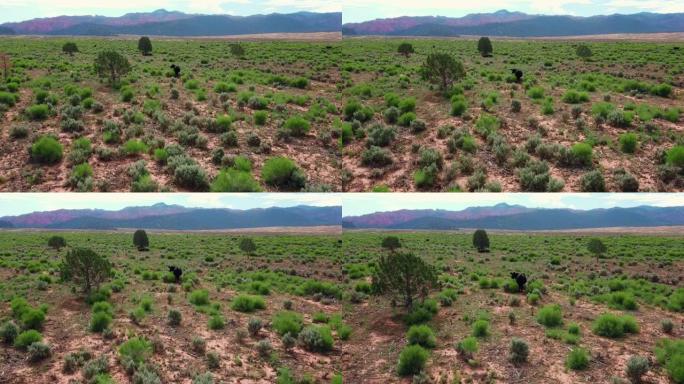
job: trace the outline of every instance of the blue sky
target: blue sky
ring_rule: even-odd
[[[247,15],[265,13],[291,13],[301,11],[324,12],[341,12],[342,4],[336,0],[331,1],[321,0],[146,0],[124,1],[108,1],[98,0],[94,1],[74,0],[1,0],[0,5],[0,23],[25,20],[34,18],[64,15],[89,15],[120,16],[126,13],[135,12],[150,12],[161,8],[189,13]]]
[[[263,208],[275,206],[284,207],[300,205],[325,206],[339,206],[341,201],[339,195],[316,193],[271,193],[237,194],[163,193],[138,194],[134,193],[86,193],[82,194],[68,193],[0,193],[0,216],[16,215],[38,211],[48,211],[60,209],[97,209],[116,210],[130,206],[146,206],[162,202],[168,204],[176,204],[188,207],[219,208],[245,209],[256,208]]]
[[[425,16],[436,15],[458,17],[473,13],[493,12],[503,9],[534,14],[567,14],[581,16],[590,16],[600,14],[650,12],[670,13],[677,12],[684,12],[684,1],[680,0],[488,0],[479,2],[460,0],[434,0],[426,1],[404,0],[345,0],[343,10],[343,22],[356,22],[379,18],[385,18],[409,15],[414,16]]]
[[[652,193],[637,193],[633,194],[623,193],[588,194],[582,193],[543,194],[525,193],[410,193],[395,194],[347,193],[342,197],[343,211],[343,216],[354,216],[383,211],[391,211],[405,209],[434,209],[459,210],[475,206],[491,206],[500,203],[516,204],[528,207],[587,209],[618,207],[631,207],[643,205],[662,206],[684,206],[684,194]]]

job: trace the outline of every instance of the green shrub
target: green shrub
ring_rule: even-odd
[[[310,128],[310,124],[307,120],[302,117],[298,116],[293,116],[288,119],[283,126],[284,129],[288,131],[291,136],[300,137],[305,135],[309,132]]]
[[[152,352],[152,344],[148,340],[138,337],[133,337],[119,346],[118,351],[120,358],[126,358],[130,359],[137,364],[143,363],[151,356]]]
[[[326,352],[332,350],[334,344],[330,328],[326,326],[308,326],[299,333],[298,339],[300,344],[307,350],[313,352]]]
[[[625,373],[632,383],[641,383],[642,378],[650,369],[650,364],[648,358],[640,356],[631,356],[628,360],[626,364]]]
[[[14,341],[14,346],[20,349],[26,349],[33,343],[42,341],[43,337],[41,333],[36,330],[32,329],[24,331],[17,335]]]
[[[109,313],[105,312],[96,312],[92,314],[90,325],[90,331],[100,333],[107,329],[108,329],[112,321],[112,317]]]
[[[466,358],[466,359],[470,359],[478,351],[479,347],[477,338],[471,336],[464,339],[460,341],[456,344],[456,350]]]
[[[623,316],[619,316],[609,313],[605,313],[598,317],[593,323],[592,328],[593,333],[605,337],[614,339],[623,337],[625,333],[638,333],[639,329],[638,325],[633,317],[627,315]]]
[[[43,120],[47,118],[49,114],[49,109],[48,105],[44,104],[39,104],[30,106],[26,110],[27,114],[31,120]]]
[[[417,118],[416,114],[412,112],[407,112],[400,115],[397,121],[397,124],[404,127],[409,127],[413,121]]]
[[[581,192],[605,192],[605,181],[603,175],[600,170],[593,170],[583,175],[580,180]]]
[[[12,321],[8,320],[0,326],[0,339],[3,343],[8,344],[12,344],[18,335],[19,333],[19,329],[17,325]]]
[[[361,161],[364,166],[377,167],[382,167],[390,164],[393,162],[390,151],[386,149],[376,146],[372,146],[366,150],[362,153],[362,157]]]
[[[488,321],[483,319],[482,319],[475,321],[472,326],[472,335],[479,338],[483,338],[489,336],[490,332],[490,325]]]
[[[261,188],[250,172],[242,171],[233,168],[222,170],[212,182],[210,189],[213,192],[260,192]]]
[[[62,159],[63,153],[63,147],[57,140],[57,139],[51,136],[42,136],[31,145],[31,159],[42,164],[53,164],[58,162]]]
[[[576,104],[583,103],[589,101],[589,97],[587,93],[585,92],[580,92],[573,90],[568,90],[563,96],[562,98],[563,102],[570,104]]]
[[[592,148],[590,144],[584,143],[577,143],[572,146],[571,151],[573,157],[578,164],[586,166],[591,165],[593,153],[592,155]]]
[[[436,338],[433,331],[429,326],[425,325],[412,325],[409,329],[406,335],[408,343],[412,345],[416,344],[429,349],[436,347]]]
[[[684,145],[677,145],[667,151],[666,156],[666,164],[674,166],[684,168]]]
[[[226,115],[220,115],[216,117],[214,124],[217,129],[218,132],[227,132],[231,127],[232,123],[232,119],[230,116]]]
[[[511,339],[510,352],[510,358],[513,363],[518,364],[526,362],[528,358],[529,354],[529,347],[527,343],[523,340],[515,338]]]
[[[45,319],[45,313],[43,310],[36,308],[27,308],[22,314],[20,320],[22,325],[24,329],[28,329],[41,330],[43,326]]]
[[[284,336],[285,334],[289,334],[293,337],[297,337],[302,329],[303,324],[303,320],[300,314],[290,311],[282,311],[275,314],[272,320],[272,327],[279,335]]]
[[[209,298],[209,294],[207,290],[201,289],[197,289],[199,290],[195,290],[190,294],[189,298],[189,302],[194,305],[198,306],[202,306],[209,305],[210,301]]]
[[[637,135],[633,133],[625,133],[619,136],[619,140],[621,151],[625,153],[633,153],[636,151],[637,143]]]
[[[684,384],[684,340],[661,339],[656,343],[655,352],[657,361],[660,365],[664,366],[669,376],[675,384]]]
[[[267,160],[262,168],[261,175],[265,183],[269,185],[285,191],[297,191],[303,189],[306,183],[306,177],[301,169],[297,166],[293,160],[285,157],[274,157]]]
[[[50,347],[46,344],[41,342],[34,342],[28,346],[27,350],[28,354],[28,360],[33,363],[46,359],[51,356],[52,352]]]
[[[451,99],[451,108],[450,112],[452,116],[462,116],[466,112],[467,108],[467,102],[464,96],[460,94],[456,94]]]
[[[0,91],[0,104],[3,104],[12,107],[15,105],[18,100],[18,96],[16,94],[8,92]]]
[[[266,122],[268,118],[268,112],[264,111],[255,111],[253,115],[254,123],[255,125],[259,125],[260,126],[265,125]]]
[[[143,141],[132,139],[123,144],[122,150],[123,154],[129,156],[133,156],[145,153],[148,151],[148,147]]]
[[[209,329],[213,330],[217,330],[225,328],[225,319],[219,314],[215,314],[210,317],[208,324]]]
[[[530,98],[537,100],[539,100],[543,98],[545,93],[543,88],[536,86],[531,88],[530,88],[527,93]]]
[[[545,306],[540,309],[537,315],[537,321],[541,324],[547,327],[558,327],[562,325],[562,313],[560,305],[556,304],[550,304]]]
[[[397,370],[400,376],[408,376],[420,373],[423,369],[429,357],[429,352],[418,345],[409,345],[404,348],[400,354]]]
[[[237,311],[246,313],[250,313],[265,308],[265,303],[263,299],[259,297],[255,296],[247,295],[238,295],[232,300],[231,305],[231,309]]]
[[[565,363],[566,367],[572,370],[582,370],[586,369],[589,365],[590,358],[588,353],[585,349],[579,348],[573,348],[567,357]]]

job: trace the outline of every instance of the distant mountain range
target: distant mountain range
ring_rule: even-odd
[[[395,18],[379,19],[358,23],[347,23],[342,26],[343,35],[429,36],[437,36],[444,37],[464,35],[486,36],[533,37],[550,37],[606,34],[684,32],[684,13],[661,14],[655,13],[640,13],[628,15],[617,14],[601,16],[581,17],[565,15],[533,15],[502,10],[494,13],[472,14],[460,18],[440,17],[413,17],[407,16]]]
[[[211,36],[278,33],[341,32],[342,13],[323,13],[301,12],[286,14],[274,14],[244,16],[187,14],[180,12],[161,9],[150,13],[131,13],[118,17],[92,16],[64,16],[34,19],[20,22],[5,23],[0,25],[0,34],[33,35],[83,35],[102,36],[125,35],[202,36]]]
[[[161,203],[150,206],[129,207],[116,211],[94,209],[76,210],[61,210],[31,213],[17,216],[0,217],[0,228],[77,229],[104,229],[135,228],[169,230],[216,230],[245,228],[323,226],[340,225],[341,215],[341,206],[327,207],[299,206],[282,208],[278,207],[242,210],[209,208],[189,208],[177,205],[169,205]]]
[[[437,210],[405,210],[373,213],[368,215],[343,217],[342,222],[343,228],[352,229],[376,228],[381,229],[451,230],[476,228],[510,230],[559,230],[618,227],[647,227],[684,225],[684,207],[661,207],[643,206],[631,208],[616,208],[585,210],[529,208],[518,205],[499,204],[491,207],[473,207],[459,211]]]

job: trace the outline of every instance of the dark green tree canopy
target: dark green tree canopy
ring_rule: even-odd
[[[136,230],[133,236],[133,243],[139,251],[143,251],[148,249],[149,245],[149,240],[145,230],[138,229],[140,230]]]
[[[399,238],[395,236],[388,236],[384,238],[383,239],[381,245],[382,247],[391,251],[394,251],[402,246],[401,245]]]
[[[58,251],[67,245],[65,240],[63,236],[51,236],[48,240],[48,246]]]
[[[73,42],[67,42],[63,45],[62,50],[63,52],[69,54],[69,55],[73,55],[75,53],[79,52],[77,45]]]
[[[415,52],[413,47],[412,44],[406,42],[402,42],[398,47],[398,53],[402,54],[403,56],[408,57]]]
[[[478,50],[483,57],[489,57],[492,55],[493,51],[493,47],[491,41],[488,37],[481,37],[478,42]]]
[[[116,85],[120,78],[130,71],[131,67],[127,59],[117,52],[115,51],[104,51],[99,53],[95,61],[94,66],[95,70],[100,77],[108,78],[110,85]]]
[[[587,249],[598,258],[600,258],[606,251],[607,253],[607,248],[605,244],[599,239],[595,238],[591,238],[593,239],[590,239],[587,245]]]
[[[80,286],[84,294],[89,294],[90,292],[99,288],[100,284],[107,280],[112,275],[111,266],[108,260],[89,249],[81,248],[76,248],[69,251],[63,258],[60,270],[61,278],[65,281],[71,281]]]
[[[581,58],[586,59],[592,56],[593,54],[591,50],[587,45],[583,44],[582,44],[577,47],[576,52],[577,56]]]
[[[482,229],[479,229],[474,232],[473,237],[473,246],[480,252],[485,252],[489,250],[490,242],[486,231]]]
[[[251,255],[252,254],[256,251],[256,245],[252,239],[250,238],[242,238],[239,244],[239,248],[244,252]]]
[[[466,73],[463,64],[459,61],[455,60],[451,55],[444,53],[433,53],[428,56],[421,70],[425,79],[437,84],[442,92],[447,91],[452,85],[456,81],[463,79]]]
[[[426,262],[421,258],[409,253],[392,253],[392,254],[380,256],[373,277],[373,288],[375,292],[382,294],[398,295],[401,298],[402,304],[408,308],[412,308],[414,301],[418,298],[424,300],[429,294],[432,289],[436,288],[438,284],[437,273],[434,267]]]
[[[144,36],[139,39],[138,44],[138,50],[144,55],[150,55],[152,52],[152,45],[150,40],[148,36]]]
[[[245,50],[241,43],[233,43],[229,45],[230,52],[233,56],[240,57],[244,56],[245,52]]]

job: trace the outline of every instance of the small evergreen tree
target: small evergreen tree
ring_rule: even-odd
[[[607,248],[603,242],[599,239],[595,238],[591,239],[590,239],[587,245],[587,249],[597,258],[597,260],[601,258],[604,253],[607,252]]]
[[[577,56],[583,59],[587,59],[593,55],[593,53],[590,48],[586,45],[585,44],[581,44],[576,48],[576,52]]]
[[[149,240],[145,230],[138,229],[140,230],[136,230],[133,236],[133,243],[139,251],[144,251],[148,250],[149,244]]]
[[[406,42],[402,43],[398,46],[398,53],[408,58],[411,54],[415,53],[413,45],[409,43]]]
[[[63,281],[71,281],[81,286],[82,292],[86,295],[99,288],[100,284],[107,280],[111,275],[111,265],[108,260],[89,249],[81,248],[77,248],[69,251],[63,258],[60,270]]]
[[[244,56],[245,52],[245,50],[243,46],[239,43],[234,43],[229,45],[230,52],[233,56],[240,57]]]
[[[392,253],[392,254],[380,256],[373,278],[373,288],[376,293],[399,295],[404,305],[408,308],[412,308],[414,301],[418,298],[425,299],[431,290],[437,286],[437,273],[434,267],[426,262],[421,258],[409,253]]]
[[[68,54],[72,57],[74,53],[78,53],[79,51],[78,47],[77,47],[76,43],[72,42],[67,42],[63,45],[62,50],[63,52]]]
[[[482,229],[479,229],[474,232],[472,242],[473,240],[473,246],[480,252],[486,252],[489,250],[490,242],[486,231]]]
[[[129,72],[131,67],[127,59],[116,51],[104,51],[99,53],[95,61],[94,66],[95,70],[100,77],[108,78],[110,85],[115,86],[121,77]]]
[[[423,77],[428,80],[434,83],[437,83],[441,91],[446,91],[451,87],[454,82],[464,78],[466,73],[463,64],[459,61],[455,60],[451,55],[444,53],[433,53],[428,56],[422,68]]]
[[[488,37],[481,37],[478,42],[478,50],[480,53],[482,57],[491,57],[491,56],[493,52],[493,47],[491,41]]]
[[[381,246],[386,249],[387,249],[392,252],[401,247],[401,244],[399,238],[395,236],[388,236],[384,238],[383,238]]]
[[[138,49],[142,54],[146,56],[151,54],[152,52],[152,45],[150,40],[148,36],[144,36],[139,39],[138,44]]]
[[[54,235],[56,236],[51,236],[48,240],[48,246],[54,249],[59,252],[61,248],[65,247],[66,245],[66,241],[62,236],[58,236]]]
[[[250,255],[252,255],[256,250],[256,245],[252,239],[250,238],[242,238],[240,241],[239,246],[240,250]]]

